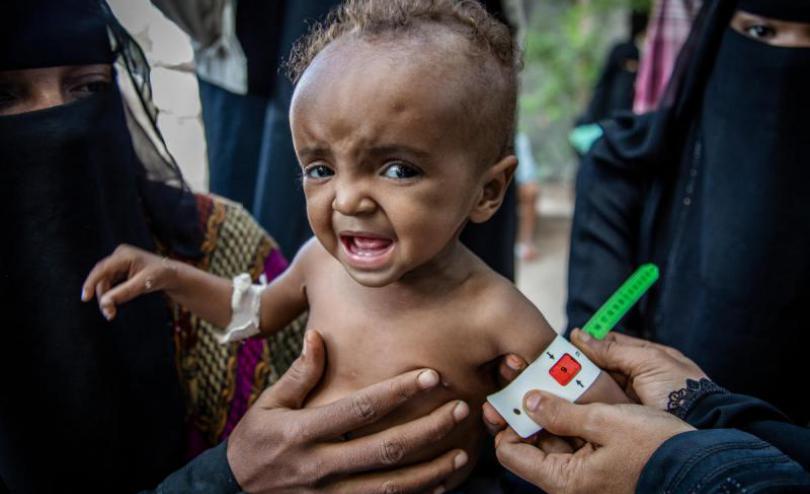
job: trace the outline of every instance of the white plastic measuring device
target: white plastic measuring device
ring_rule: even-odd
[[[533,363],[526,368],[516,379],[505,388],[487,397],[489,402],[507,422],[521,437],[526,438],[542,429],[527,415],[523,407],[523,397],[528,391],[537,389],[549,392],[573,402],[587,390],[599,376],[601,370],[576,348],[562,336],[558,336]]]
[[[528,417],[523,407],[523,398],[529,390],[541,390],[549,392],[573,402],[583,395],[598,377],[601,370],[567,340],[561,336],[557,336],[538,358],[511,383],[506,388],[487,397],[488,401],[517,433],[524,438],[539,432],[542,428]],[[632,274],[592,317],[582,329],[598,340],[603,339],[607,334],[657,280],[659,276],[659,269],[654,264],[645,264]]]

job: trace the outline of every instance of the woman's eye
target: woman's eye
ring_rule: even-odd
[[[752,25],[746,28],[746,33],[751,37],[757,39],[769,39],[775,37],[776,33],[775,29],[769,26],[761,24],[755,24],[757,25]]]
[[[102,92],[109,88],[111,83],[105,80],[99,80],[95,81],[92,81],[76,85],[71,88],[72,93],[84,96],[85,95],[90,95]]]
[[[18,99],[16,95],[12,89],[6,87],[0,86],[0,105],[10,105]]]
[[[412,178],[421,175],[420,171],[414,167],[400,162],[394,162],[386,167],[381,174],[387,178],[400,180]]]
[[[313,165],[305,168],[304,174],[306,178],[315,179],[324,179],[330,177],[334,175],[334,171],[325,165]]]

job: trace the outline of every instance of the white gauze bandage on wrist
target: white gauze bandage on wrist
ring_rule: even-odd
[[[523,405],[523,400],[526,393],[531,390],[539,390],[549,392],[572,402],[576,401],[597,379],[601,370],[594,364],[578,349],[562,336],[557,336],[535,361],[531,364],[511,383],[500,391],[488,396],[487,400],[521,437],[525,438],[543,429],[527,415]]]
[[[217,335],[218,341],[223,344],[241,340],[254,336],[260,332],[259,322],[260,296],[266,285],[254,285],[250,276],[245,272],[233,278],[233,290],[231,299],[232,317],[231,321],[224,333]]]

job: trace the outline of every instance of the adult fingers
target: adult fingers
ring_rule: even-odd
[[[630,346],[646,347],[655,344],[648,340],[631,336],[622,333],[614,332],[610,332],[605,339],[609,341],[614,341],[622,345]]]
[[[525,480],[549,492],[557,492],[557,486],[564,484],[564,479],[560,478],[564,470],[564,466],[572,456],[571,454],[547,454],[536,446],[513,440],[501,440],[496,449],[496,455],[499,461],[504,467]]]
[[[257,401],[257,405],[266,408],[284,408],[297,409],[302,406],[307,396],[322,378],[325,365],[325,348],[320,334],[310,329],[305,333],[302,353],[278,381],[263,393]]]
[[[618,371],[627,376],[632,376],[638,373],[641,367],[651,360],[652,353],[660,351],[647,344],[640,343],[634,340],[631,344],[622,343],[628,338],[621,335],[614,335],[603,340],[597,340],[581,330],[575,330],[572,334],[572,341],[590,359],[598,366],[609,371]]]
[[[382,382],[369,386],[333,403],[312,409],[313,414],[318,418],[313,423],[312,437],[336,437],[375,422],[400,406],[419,393],[432,388],[439,384],[440,380],[439,375],[434,369],[421,369],[408,372]]]
[[[581,447],[583,443],[575,441],[576,438],[565,438],[551,434],[546,431],[542,431],[537,436],[535,444],[537,447],[547,454],[554,453],[572,453]]]
[[[487,429],[491,435],[495,435],[506,427],[507,423],[494,408],[490,403],[485,402],[482,407],[482,419]]]
[[[338,494],[362,494],[395,493],[399,494],[422,493],[442,493],[446,490],[443,484],[449,476],[466,465],[468,458],[466,453],[460,450],[452,450],[431,461],[396,470],[377,472],[359,476],[351,476],[340,480],[321,491]]]
[[[549,432],[561,436],[581,438],[588,442],[600,444],[605,444],[616,427],[612,424],[615,418],[609,405],[598,404],[578,405],[549,393],[534,390],[527,393],[524,399],[524,407],[530,418]]]
[[[532,442],[531,439],[537,436],[531,436],[529,441],[525,440],[518,435],[510,426],[497,434],[495,438],[495,445],[497,448],[502,441],[513,442]]]
[[[501,386],[505,386],[515,379],[528,365],[526,361],[521,357],[515,354],[509,354],[501,358],[499,365],[499,370],[498,375]]]
[[[456,425],[469,416],[469,408],[466,403],[459,401],[452,401],[440,407],[426,416],[408,423],[402,424],[371,435],[358,438],[347,442],[331,445],[328,450],[331,460],[326,462],[332,469],[331,473],[339,473],[343,474],[380,469],[387,469],[399,464],[410,456],[423,450],[439,441],[450,433]]]
[[[663,351],[668,354],[675,356],[679,355],[682,356],[683,354],[674,348],[652,341],[638,338],[619,333],[610,333],[607,339],[609,339],[620,345],[638,347],[650,349],[655,349]]]

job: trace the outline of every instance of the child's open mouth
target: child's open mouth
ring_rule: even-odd
[[[390,254],[393,250],[394,242],[392,239],[376,235],[363,233],[354,234],[354,233],[340,235],[340,240],[348,259],[349,263],[354,267],[365,269],[373,269],[381,267],[387,263]]]

